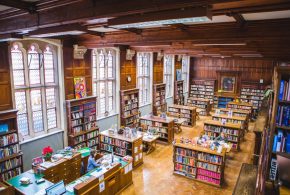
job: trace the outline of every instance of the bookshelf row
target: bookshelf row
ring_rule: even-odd
[[[23,155],[20,149],[19,142],[18,130],[17,121],[17,110],[7,110],[5,111],[1,111],[0,114],[0,125],[1,129],[0,134],[0,181],[7,180],[23,172],[23,160],[22,155]]]
[[[181,81],[175,81],[174,84],[174,104],[180,105],[184,105],[184,98],[185,100],[183,93],[183,88],[184,90],[183,85],[184,85],[183,80],[179,80]]]
[[[234,97],[227,96],[223,95],[215,95],[214,98],[214,108],[226,108],[228,103],[233,101],[234,99]]]
[[[187,100],[187,105],[190,106],[196,107],[200,109],[201,110],[200,115],[204,115],[205,116],[209,115],[210,109],[210,100],[202,98],[197,98],[189,97]]]
[[[191,86],[190,87],[190,93],[189,95],[190,97],[199,98],[209,99],[211,104],[212,104],[214,99],[215,85],[215,80],[193,80],[193,82]]]
[[[172,104],[174,105],[168,106],[168,111],[169,115],[174,117],[179,118],[185,119],[185,123],[184,121],[183,125],[188,126],[195,126],[196,122],[196,108],[192,106],[188,106],[178,105]]]
[[[173,157],[174,165],[174,173],[180,175],[199,181],[216,186],[221,187],[224,177],[225,152],[219,153],[217,153],[208,149],[203,148],[198,146],[189,146],[188,144],[176,143],[174,145],[174,153]]]
[[[166,112],[167,108],[166,97],[166,84],[164,83],[160,84],[154,84],[153,87],[153,113],[154,115],[158,115],[158,113]]]

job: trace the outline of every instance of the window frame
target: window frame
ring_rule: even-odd
[[[183,56],[182,59],[182,79],[184,82],[184,86],[183,84],[184,88],[183,91],[184,93],[188,93],[189,89],[188,91],[189,87],[189,72],[190,60],[190,56]],[[183,63],[184,59],[186,62],[186,69],[184,72],[184,67]],[[186,80],[184,80],[184,79],[184,74],[186,78]]]
[[[32,140],[38,137],[41,137],[60,130],[62,125],[61,120],[61,109],[60,105],[61,101],[60,87],[59,84],[60,79],[59,68],[60,64],[58,63],[59,59],[59,47],[44,41],[38,40],[33,40],[29,41],[25,40],[20,42],[11,42],[9,47],[9,51],[11,86],[13,102],[14,109],[16,106],[15,92],[25,92],[27,122],[28,128],[28,134],[23,136],[19,128],[17,132],[21,133],[20,142],[24,142]],[[24,85],[20,86],[15,86],[14,83],[13,69],[12,58],[12,49],[15,44],[17,44],[18,48],[21,52],[23,60]],[[33,127],[33,115],[31,97],[31,91],[40,89],[43,130],[38,132],[37,133]],[[35,49],[39,56],[39,62],[40,66],[39,70],[40,84],[30,84],[29,69],[28,64],[29,64],[28,60],[29,50],[32,45],[35,46]],[[49,88],[54,88],[55,105],[56,127],[48,129],[48,122],[47,111],[51,109],[47,107],[46,89],[51,89]],[[50,47],[53,57],[53,63],[54,83],[46,83],[45,81],[44,52],[47,47]],[[42,58],[42,63],[41,60],[41,56]]]
[[[97,96],[97,110],[96,114],[98,120],[106,117],[114,115],[118,112],[117,101],[118,96],[117,95],[117,77],[118,79],[117,72],[117,60],[118,51],[114,48],[94,48],[92,52],[92,88],[93,94]],[[108,63],[104,63],[104,74],[107,76],[103,78],[99,78],[99,70],[100,68],[98,64],[99,62],[98,56],[98,52],[102,51],[106,56],[109,51],[111,51],[112,55],[112,78],[108,78]],[[105,112],[101,114],[100,99],[100,91],[98,90],[98,86],[99,82],[104,82],[105,84]],[[108,83],[112,81],[112,96],[109,96],[108,87]],[[112,110],[108,111],[109,105],[109,97],[112,97]],[[95,70],[96,75],[94,77],[94,68]],[[94,62],[94,55],[95,57],[95,61],[97,62]],[[96,89],[95,90],[94,83],[96,87]],[[109,113],[107,115],[106,112],[107,112]]]
[[[152,88],[152,80],[153,62],[153,53],[151,52],[137,52],[136,63],[136,83],[138,87],[137,87],[139,90],[139,105],[140,107],[145,106],[152,103],[152,94],[151,96]],[[141,64],[142,66],[139,66],[139,55],[147,55],[148,59],[147,60],[147,68],[148,75],[139,75],[139,68],[142,67],[143,70],[145,68],[143,63],[141,61]],[[143,97],[144,95],[144,90],[146,90],[146,89],[142,88],[141,90],[139,87],[139,79],[140,77],[143,81],[143,86],[144,88],[144,80],[147,80],[147,85],[148,83],[147,89],[148,91],[147,92],[146,102],[141,101],[141,100],[140,96],[142,92]]]
[[[175,61],[175,56],[171,54],[165,54],[163,58],[164,62],[163,60],[163,81],[166,85],[166,98],[171,98],[173,97],[174,89],[174,77]],[[168,73],[166,72],[167,68],[166,69],[167,64],[166,63],[166,58],[169,57],[171,58],[171,71]],[[168,83],[165,80],[166,75],[167,76],[170,76],[171,80],[171,86],[172,87],[168,87]],[[168,89],[170,88],[170,92],[168,92]]]

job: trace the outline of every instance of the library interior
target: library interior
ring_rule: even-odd
[[[158,195],[162,194],[177,195],[290,195],[290,0],[86,0],[0,0],[0,195],[7,195]]]

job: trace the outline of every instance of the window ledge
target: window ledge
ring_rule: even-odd
[[[138,106],[140,107],[138,108],[140,108],[153,104],[151,103],[147,103],[143,105]]]
[[[97,120],[97,121],[105,119],[111,117],[118,115],[120,114],[116,113],[113,113],[115,114],[111,114],[107,116],[98,117]]]
[[[64,132],[64,130],[58,128],[53,131],[49,133],[34,137],[33,138],[21,141],[20,142],[19,144],[21,145],[24,144],[35,141],[36,140],[46,137],[62,132]]]

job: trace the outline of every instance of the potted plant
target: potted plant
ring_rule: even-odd
[[[52,156],[53,150],[50,146],[46,146],[48,147],[44,147],[42,151],[42,154],[45,160],[45,161],[49,161],[50,160]]]

